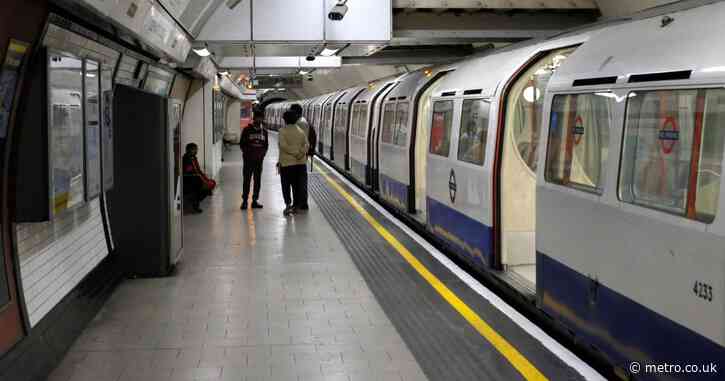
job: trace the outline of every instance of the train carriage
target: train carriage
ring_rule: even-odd
[[[448,66],[408,73],[397,78],[378,81],[342,103],[346,89],[316,100],[325,158],[379,196],[380,200],[479,272],[503,281],[585,344],[621,370],[631,363],[702,363],[725,358],[725,305],[721,297],[725,288],[725,219],[721,218],[722,165],[725,140],[725,71],[722,51],[701,46],[717,46],[723,23],[701,21],[725,19],[725,4],[719,3],[669,13],[663,8],[633,20],[597,25],[546,39],[519,44]],[[329,135],[337,111],[350,119],[345,148]]]
[[[347,90],[346,94],[339,99],[335,114],[332,139],[333,139],[332,145],[334,153],[333,156],[333,164],[343,171],[349,171],[349,165],[348,156],[349,148],[348,139],[352,107],[353,103],[361,92],[366,88],[361,86],[353,88]]]
[[[322,107],[322,116],[320,124],[320,134],[318,135],[319,145],[319,154],[330,160],[334,160],[334,153],[332,149],[333,144],[332,135],[338,101],[347,93],[347,89],[344,89],[331,94],[323,104]]]
[[[721,50],[700,48],[717,44],[724,31],[723,23],[701,22],[706,19],[725,20],[725,6],[720,3],[670,15],[674,21],[663,27],[661,16],[608,28],[578,49],[553,77],[546,98],[545,126],[538,175],[537,293],[541,308],[607,355],[611,363],[626,368],[628,362],[697,364],[725,358],[725,304],[722,297],[725,286],[725,219],[722,215],[722,166],[725,138],[725,55]]]
[[[374,121],[375,109],[375,104],[381,96],[389,91],[390,87],[394,85],[396,77],[370,82],[367,86],[358,96],[352,104],[350,133],[348,135],[350,173],[357,182],[370,186],[371,185],[370,172],[370,165],[368,161],[370,156],[368,142]]]

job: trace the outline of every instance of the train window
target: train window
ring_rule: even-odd
[[[382,130],[382,137],[381,135],[382,142],[392,144],[393,142],[393,131],[395,120],[395,103],[387,103],[384,107],[383,123]]]
[[[368,116],[369,107],[368,104],[363,104],[360,106],[359,125],[359,136],[365,138],[366,136]]]
[[[337,111],[335,115],[335,130],[339,132],[344,131],[346,127],[345,118],[347,114],[348,109],[347,105],[342,105],[337,108]]]
[[[506,128],[511,130],[515,145],[521,158],[532,171],[536,171],[537,165],[537,153],[540,123],[542,119],[543,105],[543,95],[547,85],[553,73],[561,64],[576,48],[572,47],[549,52],[528,68],[516,81],[509,92],[507,103]]]
[[[450,149],[450,140],[451,128],[453,117],[453,100],[447,101],[438,101],[434,103],[432,121],[430,141],[429,152],[438,155],[448,157]]]
[[[83,92],[83,68],[82,61],[78,59],[49,53],[48,75],[49,97],[49,124],[51,144],[51,203],[55,215],[83,203],[85,195],[84,159]]]
[[[400,146],[404,146],[407,142],[407,127],[409,108],[409,103],[403,102],[397,104],[396,113],[396,121],[394,126],[393,139],[393,144]]]
[[[601,194],[604,185],[606,164],[608,155],[609,131],[612,117],[611,112],[614,101],[610,93],[558,95],[554,97],[552,107],[549,134],[545,176],[547,181],[558,184],[595,192]]]
[[[458,160],[474,164],[481,165],[484,163],[489,119],[489,103],[481,99],[468,99],[463,101],[458,148]]]
[[[708,223],[713,221],[717,211],[725,136],[722,126],[725,121],[725,89],[684,89],[677,90],[637,91],[629,94],[627,107],[626,126],[620,182],[620,198],[624,201],[663,210]]]

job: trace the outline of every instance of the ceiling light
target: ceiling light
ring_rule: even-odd
[[[332,56],[336,54],[339,50],[340,49],[332,49],[324,48],[322,52],[319,54],[322,56]]]

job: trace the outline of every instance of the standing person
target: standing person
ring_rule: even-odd
[[[299,205],[302,188],[302,181],[306,173],[306,158],[309,147],[306,134],[296,123],[298,119],[297,115],[293,111],[288,111],[283,114],[285,125],[279,131],[278,143],[279,145],[279,163],[283,195],[285,204],[284,215],[294,214],[296,211],[295,205]],[[291,190],[294,198],[294,204],[290,192]]]
[[[292,104],[290,107],[290,111],[294,112],[298,119],[296,123],[306,134],[309,147],[307,154],[311,162],[311,167],[313,164],[313,159],[315,151],[316,139],[316,134],[314,129],[302,115],[302,107],[298,104]],[[309,210],[308,201],[308,176],[306,170],[303,176],[302,183],[301,196],[299,200],[299,204],[294,207],[299,210]]]
[[[252,198],[252,208],[264,208],[258,201],[261,185],[261,176],[263,165],[263,161],[268,149],[269,144],[267,131],[262,126],[264,116],[260,113],[255,113],[252,124],[248,126],[243,130],[239,145],[243,155],[243,184],[242,203],[240,209],[245,210],[248,208],[248,201],[250,188],[250,184],[253,176],[254,184],[254,188]]]
[[[192,209],[193,213],[201,213],[200,204],[206,197],[210,195],[216,183],[205,175],[201,169],[196,156],[198,151],[198,146],[194,143],[189,143],[186,146],[182,161],[183,171],[183,181],[184,193],[189,195],[191,199]]]

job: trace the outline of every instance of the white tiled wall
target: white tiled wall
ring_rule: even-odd
[[[71,212],[65,213],[51,222],[17,224],[16,229],[16,239],[20,261],[20,275],[31,326],[35,325],[77,285],[91,271],[108,255],[99,201],[95,199],[88,204]]]

